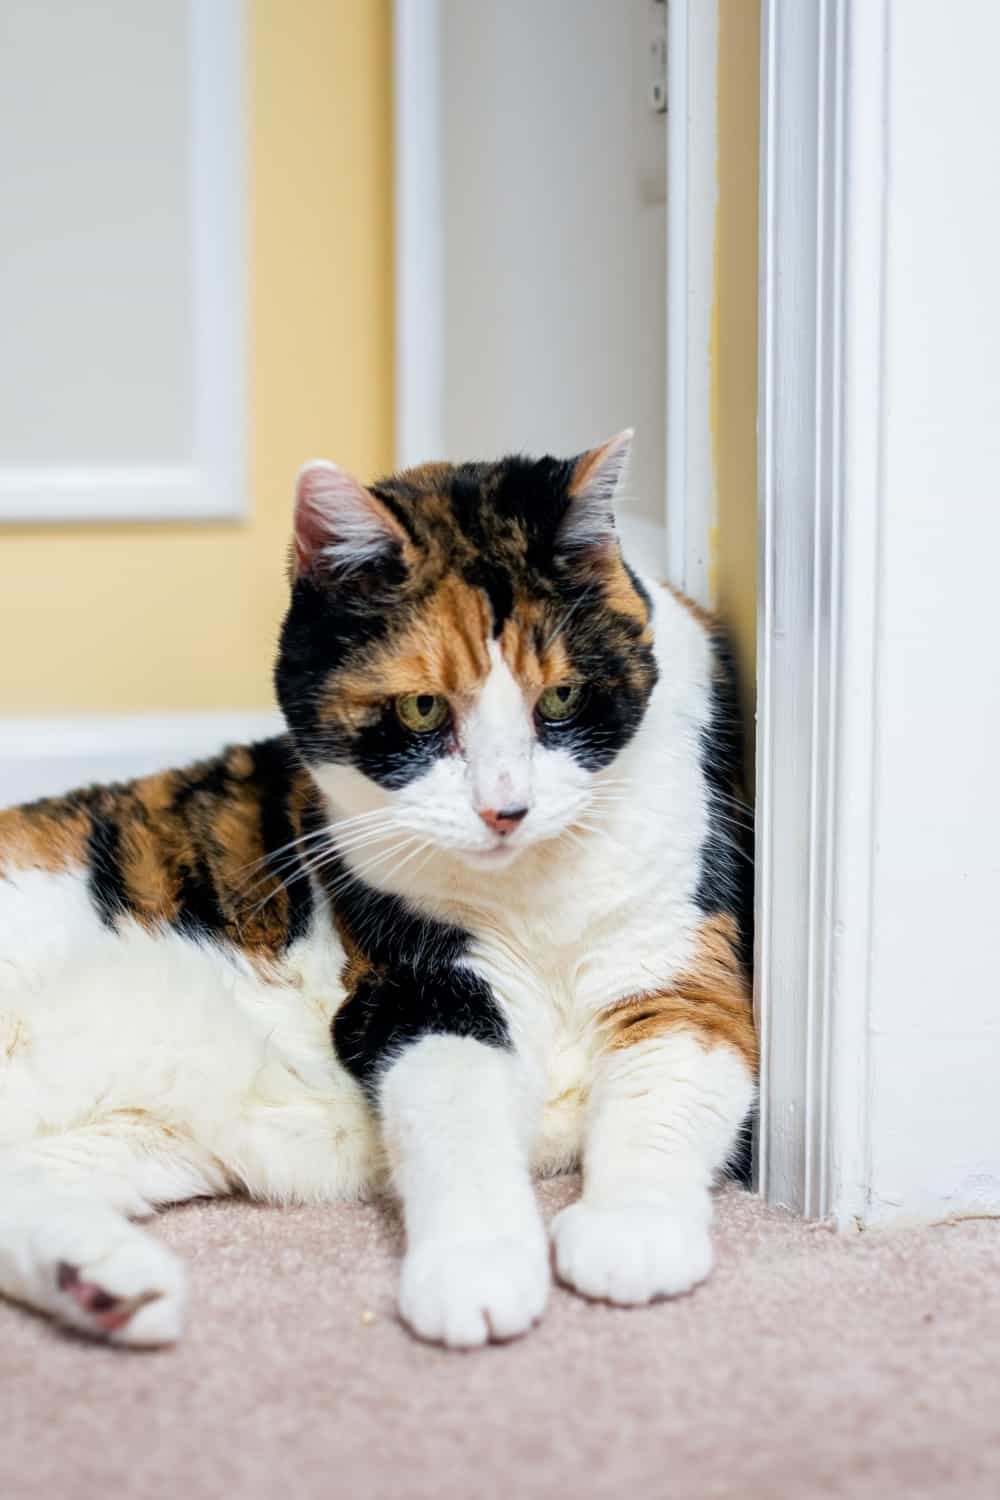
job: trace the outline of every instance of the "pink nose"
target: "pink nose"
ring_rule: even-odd
[[[479,809],[479,816],[486,825],[498,834],[505,836],[513,832],[528,813],[528,807],[509,807],[500,810],[488,809]]]

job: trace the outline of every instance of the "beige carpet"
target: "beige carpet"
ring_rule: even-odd
[[[812,1496],[1000,1497],[1000,1223],[980,1221],[840,1239],[824,1228],[805,1226],[732,1189],[718,1204],[719,1266],[711,1283],[686,1299],[635,1312],[590,1305],[557,1289],[543,1326],[520,1343],[459,1356],[416,1344],[395,1321],[392,1302],[400,1229],[390,1213],[369,1207],[275,1211],[232,1201],[193,1205],[163,1216],[156,1230],[190,1262],[193,1307],[188,1337],[178,1350],[151,1354],[114,1352],[65,1337],[40,1320],[0,1305],[0,1495],[13,1500],[101,1500],[121,1496],[177,1500],[339,1497],[518,1497],[651,1497],[805,1500]],[[576,1185],[565,1181],[541,1188],[547,1212],[566,1202]]]

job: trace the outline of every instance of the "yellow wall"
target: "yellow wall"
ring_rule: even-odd
[[[716,231],[712,356],[712,415],[718,508],[713,559],[715,602],[734,642],[740,668],[746,730],[748,772],[752,769],[756,612],[757,537],[757,343],[759,66],[760,0],[719,0],[718,116],[718,162],[719,192]]]
[[[251,251],[250,478],[252,513],[243,524],[0,529],[0,713],[264,708],[271,702],[270,666],[285,593],[284,564],[293,476],[303,459],[323,453],[368,476],[392,463],[391,132],[389,0],[249,0]]]

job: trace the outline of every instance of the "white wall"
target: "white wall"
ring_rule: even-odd
[[[450,458],[484,457],[512,450],[574,453],[629,425],[637,428],[637,444],[625,524],[654,553],[663,546],[665,437],[666,119],[647,106],[649,0],[506,0],[503,5],[444,0],[441,7],[445,230],[444,445]]]
[[[961,0],[944,9],[936,0],[892,0],[888,29],[888,131],[883,418],[882,566],[877,675],[879,703],[871,1008],[870,1217],[1000,1208],[1000,832],[996,762],[1000,736],[1000,699],[998,559],[1000,555],[1000,106],[995,65],[1000,51],[1000,10],[992,0]]]

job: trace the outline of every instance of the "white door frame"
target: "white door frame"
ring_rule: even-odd
[[[718,509],[711,415],[711,357],[718,191],[717,93],[718,15],[716,4],[700,0],[668,0],[667,319],[666,511],[667,577],[702,606],[711,607],[709,579],[711,529]]]
[[[763,1054],[758,1176],[765,1197],[812,1217],[864,1220],[869,1172],[868,1109],[869,964],[875,819],[873,766],[877,743],[876,613],[878,605],[883,311],[885,0],[762,0],[759,490],[760,502],[757,783],[757,1005]]]
[[[393,52],[395,225],[395,311],[396,331],[395,386],[396,463],[402,468],[440,457],[444,450],[444,356],[445,322],[444,289],[444,228],[441,52],[442,38],[439,0],[394,0]]]

